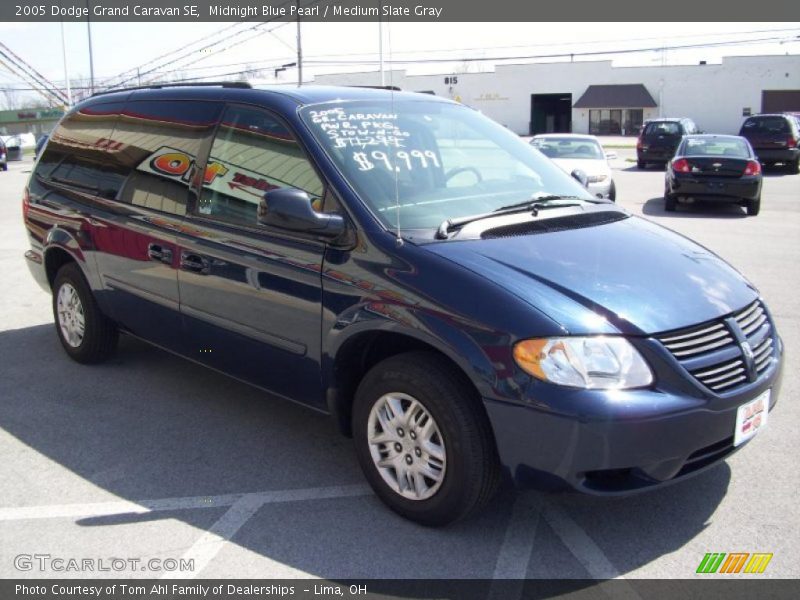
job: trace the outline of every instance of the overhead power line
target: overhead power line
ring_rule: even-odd
[[[0,62],[5,68],[20,77],[29,84],[50,103],[60,104],[64,104],[68,103],[67,98],[63,91],[58,88],[34,68],[20,57],[4,44],[0,42],[0,56],[2,59]]]
[[[746,40],[731,40],[716,42],[665,45],[630,48],[608,49],[577,52],[567,52],[553,53],[472,57],[468,56],[456,57],[434,57],[414,59],[393,58],[384,62],[391,64],[400,65],[475,62],[493,62],[564,58],[577,58],[653,52],[714,47],[735,46],[770,42],[787,41],[787,38],[773,36]],[[233,76],[241,74],[242,70],[220,73],[215,70],[243,65],[259,70],[265,70],[273,68],[281,62],[286,62],[283,58],[275,57],[268,61],[259,61],[243,63],[234,63],[205,67],[196,67],[188,70],[203,69],[214,70],[216,72],[175,80],[174,82],[199,80],[217,77]],[[376,59],[343,60],[303,60],[305,64],[321,66],[372,65],[379,64]],[[182,71],[186,65],[176,69],[158,72],[159,77]],[[18,91],[36,91],[36,88],[9,88]],[[788,41],[800,41],[798,38],[790,38]],[[79,85],[74,89],[84,89]]]
[[[267,31],[256,31],[258,30],[268,24],[275,21],[278,17],[273,18],[256,24],[248,28],[236,32],[230,38],[216,41],[191,51],[182,53],[182,54],[155,67],[126,78],[112,86],[107,86],[106,90],[115,87],[120,87],[136,78],[145,77],[165,67],[179,62],[199,53],[210,51],[215,47],[228,42],[241,35],[255,31],[255,35],[226,46],[190,61],[183,66],[194,64],[208,58],[213,54],[219,51],[224,51],[269,32],[270,32],[288,23],[281,23],[277,26]],[[277,7],[279,8],[294,4],[293,0],[287,0]],[[306,4],[306,6],[311,6],[318,3],[321,0],[314,0]],[[180,67],[174,70],[180,70]]]

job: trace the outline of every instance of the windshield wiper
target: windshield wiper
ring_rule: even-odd
[[[574,200],[589,201],[576,196],[550,195],[540,196],[521,202],[505,206],[495,209],[491,212],[467,216],[454,219],[447,219],[440,224],[435,237],[438,239],[447,239],[449,233],[458,229],[467,224],[483,219],[521,212],[531,211],[533,216],[538,216],[538,209],[549,208],[558,208],[574,206],[580,206],[576,203],[547,205],[554,200]]]
[[[575,196],[570,196],[550,194],[543,196],[538,196],[525,201],[500,207],[494,210],[493,213],[503,213],[507,211],[512,211],[512,209],[523,209],[531,208],[536,209],[539,205],[548,203],[555,200],[586,200]],[[560,207],[565,205],[556,205]]]

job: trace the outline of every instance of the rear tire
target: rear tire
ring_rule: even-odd
[[[637,168],[640,169],[645,169],[646,165],[645,161],[637,160]]]
[[[430,352],[412,352],[388,358],[372,368],[359,385],[353,407],[353,432],[357,457],[366,478],[380,499],[401,516],[427,526],[441,526],[475,513],[493,497],[500,480],[500,468],[492,433],[479,396],[462,374],[442,357]]]
[[[52,303],[57,333],[65,352],[75,361],[85,364],[99,363],[110,357],[115,351],[118,340],[118,330],[115,323],[102,314],[86,281],[78,265],[72,261],[61,267],[56,276],[53,286],[53,298]]]
[[[752,200],[747,201],[746,208],[748,216],[755,216],[759,215],[761,202],[760,196],[758,199]]]
[[[797,160],[787,163],[786,167],[788,172],[791,174],[796,174],[800,173],[800,159],[797,159]]]
[[[675,212],[677,203],[675,196],[669,193],[668,188],[665,188],[664,193],[665,211],[670,212]]]

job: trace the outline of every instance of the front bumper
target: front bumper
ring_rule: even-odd
[[[516,486],[544,488],[573,488],[582,492],[600,495],[624,494],[663,486],[707,469],[745,445],[734,448],[733,441],[737,408],[767,390],[771,389],[770,410],[776,405],[781,385],[783,348],[780,342],[774,363],[758,380],[727,394],[714,394],[690,379],[659,380],[656,388],[624,391],[573,390],[533,381],[525,405],[485,400],[485,406],[494,431],[501,462]]]
[[[587,190],[594,196],[599,196],[603,198],[608,198],[610,193],[612,178],[608,178],[602,182],[588,183]]]

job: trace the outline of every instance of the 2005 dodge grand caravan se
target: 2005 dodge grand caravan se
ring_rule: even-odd
[[[487,502],[503,476],[517,483],[559,484],[592,494],[616,494],[652,488],[696,473],[729,455],[762,428],[778,395],[783,347],[765,303],[751,284],[713,253],[681,236],[593,196],[530,145],[468,107],[426,95],[371,89],[310,87],[257,90],[241,84],[127,90],[97,95],[70,110],[55,130],[24,191],[23,212],[32,248],[25,253],[34,276],[52,294],[57,333],[67,354],[83,364],[101,361],[113,351],[121,331],[333,416],[344,433],[353,435],[358,460],[377,495],[396,512],[424,524],[440,525],[469,514]]]

